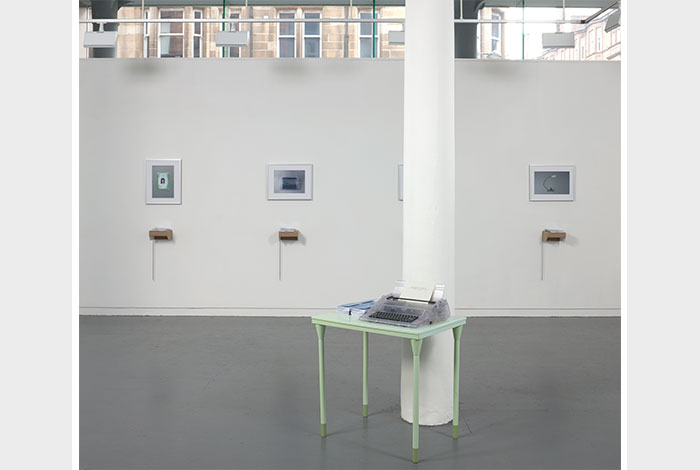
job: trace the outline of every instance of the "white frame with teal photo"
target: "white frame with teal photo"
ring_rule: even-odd
[[[174,205],[181,204],[181,159],[150,159],[146,160],[145,175],[145,186],[146,204],[151,205]],[[154,167],[171,166],[173,167],[172,181],[168,181],[166,184],[173,184],[173,193],[172,197],[155,197],[153,194],[153,177]]]

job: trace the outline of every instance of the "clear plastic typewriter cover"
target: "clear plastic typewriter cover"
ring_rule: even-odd
[[[360,320],[413,328],[438,322],[447,319],[450,315],[449,305],[444,297],[444,285],[436,285],[432,292],[426,300],[421,300],[402,298],[401,293],[406,287],[404,281],[397,281],[393,292],[383,296],[362,316]]]

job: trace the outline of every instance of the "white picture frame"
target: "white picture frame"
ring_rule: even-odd
[[[576,168],[572,165],[529,165],[529,197],[530,201],[574,201],[575,193],[575,178]]]
[[[268,200],[313,200],[313,164],[267,164],[268,186]]]
[[[398,168],[398,200],[403,202],[404,198],[404,165],[399,163]]]
[[[147,205],[177,205],[181,204],[181,159],[147,159],[145,169],[145,193]],[[162,176],[160,181],[155,181],[159,174]]]

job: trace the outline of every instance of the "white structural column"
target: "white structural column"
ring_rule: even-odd
[[[416,281],[446,284],[446,295],[450,305],[454,310],[455,198],[454,61],[454,0],[406,0],[404,95],[404,180],[403,225],[403,277],[407,282]],[[449,422],[453,414],[453,334],[449,331],[424,340],[420,357],[419,425],[437,425]],[[402,353],[401,388],[401,417],[412,423],[412,385],[413,363],[411,347],[406,340]]]

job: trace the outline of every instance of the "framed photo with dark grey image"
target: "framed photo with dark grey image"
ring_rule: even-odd
[[[530,165],[529,169],[530,177],[530,201],[574,201],[575,177],[575,166]]]
[[[313,169],[313,164],[268,164],[268,200],[312,200],[312,195]]]
[[[164,159],[162,160],[146,160],[145,182],[146,190],[146,204],[181,204],[181,159]]]

